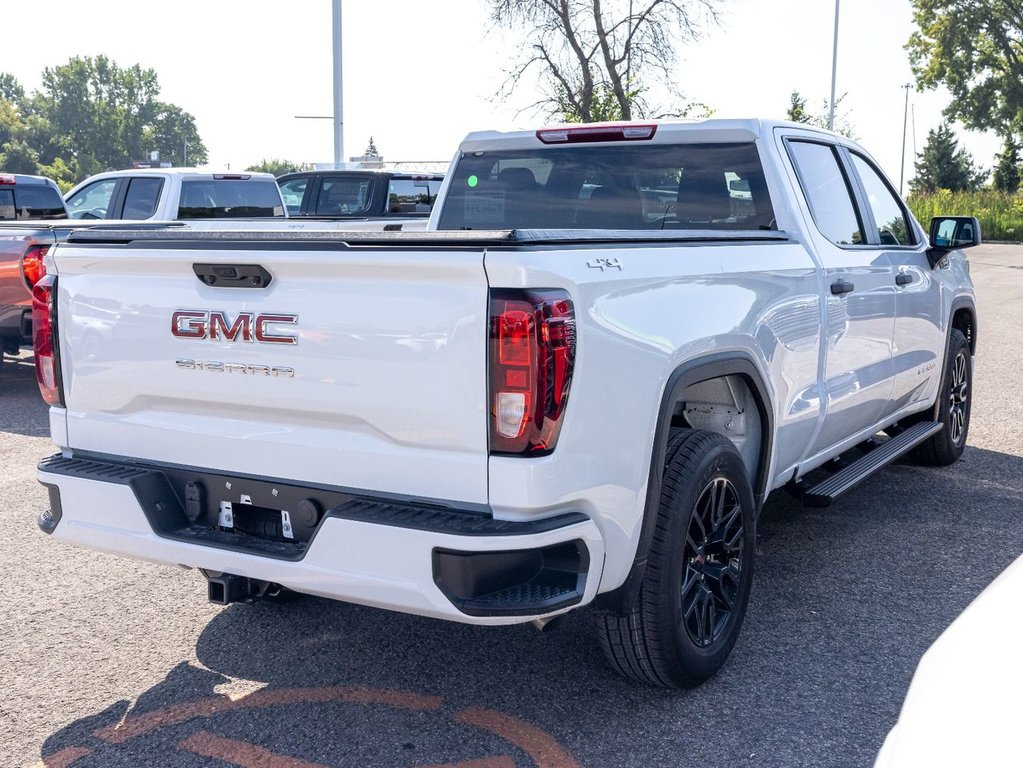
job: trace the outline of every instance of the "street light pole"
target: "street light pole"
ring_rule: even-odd
[[[834,130],[835,103],[836,93],[837,65],[838,38],[839,32],[839,10],[840,0],[835,0],[835,22],[834,33],[833,56],[833,61],[829,115],[828,126],[829,130]]]
[[[908,83],[901,86],[905,91],[904,120],[903,129],[900,174],[900,187],[899,192],[902,197],[905,172],[905,159],[906,141],[908,110],[908,98],[910,89],[913,85]]]
[[[333,56],[334,114],[334,163],[335,169],[341,168],[343,160],[343,83],[342,78],[341,33],[342,29],[341,0],[333,0]]]

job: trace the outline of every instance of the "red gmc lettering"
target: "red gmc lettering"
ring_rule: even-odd
[[[249,312],[240,313],[231,323],[227,314],[221,311],[179,310],[172,313],[171,324],[171,334],[177,337],[188,339],[209,339],[215,341],[237,341],[295,345],[298,336],[274,331],[270,326],[281,324],[297,325],[298,317],[292,314],[256,314]]]
[[[210,312],[209,317],[209,338],[216,341],[222,337],[229,341],[235,341],[240,334],[243,341],[252,342],[251,322],[253,317],[252,313],[241,313],[230,326],[226,314],[222,312]]]
[[[198,311],[176,311],[172,314],[171,333],[175,336],[180,338],[205,339],[207,335],[206,312]]]
[[[256,318],[255,325],[255,332],[256,340],[267,343],[276,343],[293,345],[297,344],[297,337],[292,335],[284,334],[275,334],[268,331],[267,326],[271,324],[289,324],[296,325],[298,319],[296,315],[260,315]]]

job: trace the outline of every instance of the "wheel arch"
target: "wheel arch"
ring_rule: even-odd
[[[947,337],[951,334],[951,329],[958,329],[964,334],[970,346],[971,355],[976,355],[977,343],[977,315],[975,305],[971,297],[961,296],[952,301],[950,320]],[[948,340],[946,338],[946,350]]]
[[[666,452],[676,406],[682,401],[682,395],[686,389],[700,383],[735,375],[745,383],[755,403],[761,426],[761,435],[756,475],[752,479],[757,516],[769,492],[769,479],[774,433],[774,414],[768,389],[753,356],[744,352],[726,352],[710,355],[685,362],[673,371],[666,382],[661,399],[654,436],[641,532],[633,564],[625,581],[620,587],[597,596],[596,607],[620,615],[627,611],[639,589],[655,529]]]

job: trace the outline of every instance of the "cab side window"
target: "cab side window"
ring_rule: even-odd
[[[67,200],[67,205],[70,219],[100,219],[107,218],[111,203],[117,183],[117,179],[108,179],[95,182],[86,187]]]
[[[879,231],[881,246],[905,246],[915,244],[915,238],[904,208],[895,194],[880,174],[866,159],[855,153],[851,153],[852,162],[865,190],[869,205]]]
[[[295,216],[300,215],[303,198],[310,180],[309,177],[297,177],[278,184],[289,216]]]
[[[134,178],[129,181],[123,209],[122,218],[127,219],[148,219],[155,214],[160,194],[163,184],[163,180],[158,178]]]
[[[854,205],[848,181],[832,146],[818,143],[792,140],[788,142],[789,152],[798,173],[802,187],[816,225],[822,234],[837,245],[861,245],[865,243],[862,226]]]

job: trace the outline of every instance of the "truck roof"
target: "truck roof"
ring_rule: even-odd
[[[806,124],[780,120],[755,118],[735,119],[710,118],[697,120],[644,120],[583,124],[554,124],[527,131],[483,131],[469,133],[461,144],[462,151],[471,151],[484,144],[491,149],[541,145],[537,135],[541,131],[575,130],[605,127],[610,129],[628,126],[657,126],[652,142],[657,143],[685,140],[704,140],[712,133],[716,141],[753,141],[771,132],[778,127],[796,128],[819,133],[826,136],[836,136],[832,132]]]
[[[401,170],[378,168],[339,168],[335,169],[306,170],[290,172],[277,177],[279,182],[293,178],[308,176],[317,176],[326,177],[346,175],[372,175],[385,176],[393,178],[428,178],[442,181],[445,172],[405,169]]]
[[[0,171],[0,185],[22,184],[43,186],[47,186],[56,188],[57,186],[53,180],[43,176],[23,174],[11,174]]]
[[[201,169],[193,167],[172,167],[168,168],[143,168],[125,169],[102,172],[89,177],[86,181],[91,181],[102,178],[114,178],[126,176],[153,175],[159,175],[167,177],[188,177],[211,178],[215,176],[221,176],[261,178],[263,177],[273,179],[273,175],[265,172]]]

